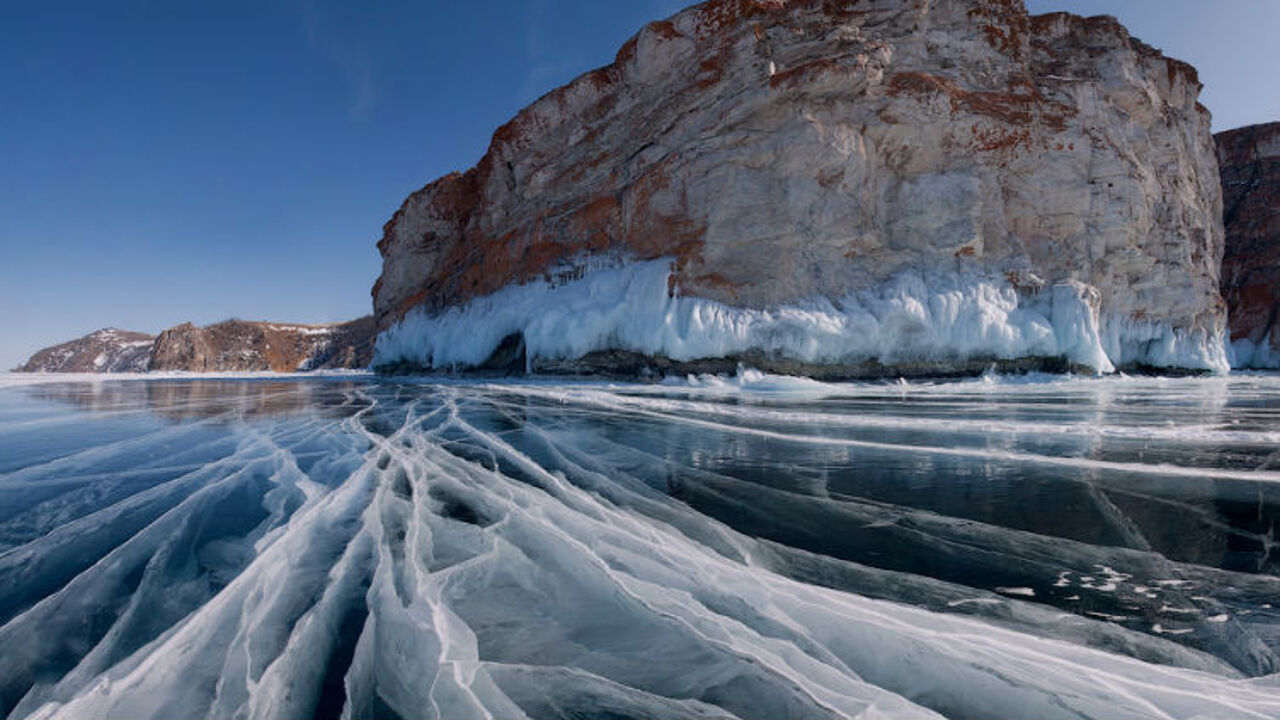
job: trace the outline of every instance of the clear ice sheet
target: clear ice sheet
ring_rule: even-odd
[[[471,718],[639,717],[1280,718],[1280,591],[1274,522],[1280,507],[1280,376],[1257,375],[1184,379],[992,378],[952,383],[827,384],[744,371],[735,377],[689,377],[654,385],[550,382],[396,381],[366,377],[78,380],[0,376],[0,715],[16,718],[329,717]]]

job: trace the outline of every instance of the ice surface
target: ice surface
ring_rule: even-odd
[[[70,383],[114,384],[125,381],[189,380],[194,381],[233,380],[267,380],[348,378],[370,378],[374,375],[371,371],[358,369],[325,369],[321,370],[289,373],[270,371],[231,371],[219,372],[151,371],[143,373],[113,373],[109,375],[94,373],[32,373],[0,372],[0,389],[8,387],[19,387],[42,384],[63,385]]]
[[[29,382],[0,389],[0,715],[18,718],[322,717],[1161,718],[1274,718],[1280,716],[1280,615],[1269,607],[1280,592],[1273,523],[1280,510],[1280,377],[1172,379],[986,378],[960,383],[826,384],[747,371],[733,377],[701,376],[654,385],[389,381],[363,376]]]
[[[1134,363],[1225,371],[1228,367],[1222,338],[1189,334],[1164,325],[1100,318],[1083,284],[1064,282],[1024,302],[1007,280],[976,275],[903,273],[876,289],[848,294],[835,303],[822,298],[765,311],[740,308],[670,292],[670,260],[655,260],[587,271],[583,277],[562,284],[540,281],[506,288],[435,316],[418,309],[378,336],[374,365],[407,361],[426,367],[443,368],[482,364],[508,335],[522,333],[529,358],[575,358],[595,350],[620,349],[667,356],[677,360],[728,357],[753,349],[814,363],[857,363],[873,360],[885,364],[932,360],[1058,356],[1105,373],[1117,365]]]

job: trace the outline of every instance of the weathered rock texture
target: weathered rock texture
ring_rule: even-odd
[[[1222,271],[1222,291],[1229,308],[1231,338],[1235,343],[1238,362],[1245,366],[1280,367],[1280,334],[1277,330],[1277,317],[1280,312],[1280,122],[1223,132],[1215,136],[1223,188],[1226,240]]]
[[[39,351],[26,363],[15,369],[20,372],[77,372],[92,373],[166,371],[210,372],[243,371],[266,371],[289,372],[322,369],[367,368],[371,358],[375,325],[371,315],[347,323],[320,325],[305,325],[231,320],[202,328],[186,323],[163,331],[158,337],[112,329],[101,330],[76,340]]]
[[[89,334],[78,339],[40,350],[15,370],[19,372],[53,372],[76,373],[119,372],[141,372],[146,370],[152,345],[155,337],[142,333],[106,328]]]
[[[1138,41],[1111,17],[1083,18],[1061,13],[1030,17],[1020,0],[712,0],[647,26],[621,49],[614,62],[546,95],[495,132],[489,150],[474,169],[445,176],[411,195],[387,225],[379,246],[385,265],[372,294],[379,329],[387,329],[414,308],[433,315],[509,285],[578,272],[591,258],[673,259],[672,291],[746,308],[769,308],[806,298],[832,298],[876,286],[904,271],[972,273],[1009,281],[1025,296],[1059,283],[1082,283],[1081,296],[1093,298],[1108,356],[1116,363],[1219,367],[1226,310],[1217,289],[1222,242],[1220,193],[1208,112],[1196,102],[1200,86],[1194,69]]]
[[[204,327],[197,327],[189,323],[170,328],[159,335],[151,352],[150,369],[199,372],[212,371],[268,371],[287,372],[328,368],[362,368],[368,365],[372,348],[373,322],[370,316],[358,320],[336,325],[299,325],[231,320]]]

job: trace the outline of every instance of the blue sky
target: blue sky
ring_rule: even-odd
[[[369,288],[381,268],[375,245],[384,224],[406,194],[444,173],[474,165],[494,128],[542,93],[612,59],[619,45],[645,22],[670,14],[686,4],[677,0],[487,0],[477,3],[393,0],[383,2],[131,0],[0,4],[0,368],[13,366],[37,349],[108,325],[151,332],[188,320],[203,324],[231,317],[306,322],[345,320],[369,312]],[[1275,68],[1280,67],[1280,1],[1254,0],[1208,3],[1202,0],[1030,0],[1031,9],[1117,14],[1142,39],[1198,66],[1218,129],[1280,118]]]

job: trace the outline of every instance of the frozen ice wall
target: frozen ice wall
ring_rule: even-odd
[[[1276,352],[1271,341],[1271,334],[1268,334],[1256,345],[1247,338],[1242,338],[1232,343],[1232,351],[1234,355],[1233,367],[1244,369],[1273,370],[1280,369],[1280,352]]]
[[[823,298],[768,310],[751,310],[672,292],[670,260],[656,260],[593,270],[563,285],[544,281],[507,288],[433,316],[418,309],[378,336],[374,366],[405,362],[429,369],[481,365],[508,335],[522,334],[529,358],[573,359],[596,350],[620,349],[679,360],[731,357],[754,350],[811,363],[855,365],[872,361],[887,365],[925,361],[1064,356],[1068,361],[1105,373],[1132,364],[1224,371],[1228,368],[1221,338],[1177,331],[1163,324],[1123,321],[1099,315],[1096,293],[1082,283],[1062,283],[1029,297],[1020,295],[1007,280],[967,274],[906,272],[871,290],[851,293],[834,302]]]

